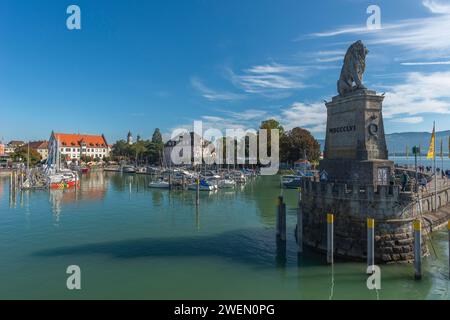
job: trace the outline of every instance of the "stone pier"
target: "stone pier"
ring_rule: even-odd
[[[438,190],[438,196],[441,201],[438,208],[438,213],[427,212],[425,205],[433,198],[433,194],[428,194],[423,198],[417,198],[418,194],[410,192],[400,192],[400,186],[379,186],[375,188],[371,185],[365,186],[354,184],[316,182],[304,179],[302,189],[302,206],[304,229],[303,239],[305,244],[325,253],[327,248],[326,235],[326,214],[331,213],[335,214],[334,225],[334,244],[336,256],[356,260],[365,260],[367,256],[367,229],[366,222],[368,217],[375,218],[375,263],[412,262],[414,257],[414,237],[412,224],[413,220],[421,217],[419,202],[422,202],[424,232],[429,232],[435,227],[446,222],[445,212],[450,212],[449,201],[450,187]],[[428,255],[428,247],[423,243],[423,254]]]

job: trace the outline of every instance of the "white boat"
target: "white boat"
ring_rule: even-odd
[[[149,187],[152,188],[157,188],[166,189],[170,187],[169,182],[162,180],[158,180],[160,181],[154,181],[149,183]]]
[[[122,172],[125,173],[135,173],[136,171],[135,167],[133,166],[123,166],[122,168]]]
[[[212,177],[208,177],[205,179],[208,185],[214,186],[213,187],[214,189],[218,189],[219,187],[219,182],[220,176],[218,177],[214,176]]]
[[[212,191],[216,189],[215,187],[206,181],[205,180],[201,180],[199,186],[199,190],[202,191]],[[190,184],[188,187],[189,190],[197,190],[197,183],[192,183],[194,184]]]
[[[233,175],[233,179],[237,182],[235,183],[246,183],[246,177],[243,173],[239,172],[235,172]]]
[[[237,183],[233,180],[229,179],[221,179],[223,180],[219,180],[218,185],[219,188],[223,189],[230,188],[234,188],[236,184]]]

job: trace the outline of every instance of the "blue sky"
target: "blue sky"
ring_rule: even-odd
[[[365,76],[365,86],[387,94],[384,105],[386,132],[430,131],[434,119],[438,130],[450,129],[450,2],[425,0],[373,1],[226,0],[153,1],[121,0],[53,0],[0,0],[0,139],[47,139],[52,130],[65,132],[104,133],[110,141],[125,137],[128,130],[145,138],[149,138],[156,126],[167,134],[174,128],[190,126],[194,120],[203,120],[206,127],[229,128],[237,127],[256,128],[261,120],[275,117],[288,129],[299,125],[311,130],[316,137],[323,138],[326,116],[323,102],[336,94],[336,84],[345,50],[353,42],[361,38],[370,50]],[[66,27],[66,9],[71,3],[81,7],[82,30],[69,31]],[[366,30],[367,8],[371,3],[381,7],[382,30]]]

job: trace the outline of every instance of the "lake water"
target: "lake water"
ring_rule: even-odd
[[[260,177],[237,191],[221,191],[212,194],[202,193],[199,211],[195,206],[195,192],[189,191],[153,190],[146,188],[150,177],[110,173],[93,173],[83,176],[81,190],[36,191],[20,193],[15,201],[9,197],[9,178],[0,178],[0,298],[121,299],[380,299],[449,299],[447,231],[436,232],[432,238],[437,255],[424,260],[424,275],[421,281],[413,280],[413,265],[381,266],[382,276],[381,289],[377,292],[366,289],[365,263],[338,262],[332,267],[326,265],[324,257],[313,252],[306,252],[299,258],[296,252],[294,234],[296,219],[295,204],[297,196],[295,190],[281,191],[279,187],[279,177]],[[274,234],[276,198],[282,191],[287,201],[288,236],[285,256],[276,246]],[[79,265],[82,273],[82,291],[69,291],[66,287],[66,268],[70,265]]]
[[[400,157],[400,156],[395,157],[391,156],[390,155],[389,159],[400,165],[404,165],[413,166],[415,165],[415,161],[414,156],[405,157],[405,156]],[[444,168],[444,170],[446,170],[450,169],[450,158],[446,157],[441,158],[437,156],[436,161],[436,167],[439,168]],[[418,157],[417,161],[418,165],[428,166],[433,167],[433,160],[429,159],[426,159],[426,156],[420,156],[422,157]]]

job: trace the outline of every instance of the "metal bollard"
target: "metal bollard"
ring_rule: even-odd
[[[334,233],[334,215],[330,213],[328,214],[327,215],[327,263],[329,264],[333,264],[334,262],[334,253],[333,255],[334,247],[333,241]]]
[[[373,274],[374,272],[375,259],[374,254],[374,234],[375,220],[372,218],[367,218],[367,267],[368,265],[367,272],[369,274]]]
[[[421,233],[421,221],[416,219],[413,223],[414,235],[414,257],[415,275],[415,279],[419,281],[422,277],[422,270],[421,266],[422,254]]]

